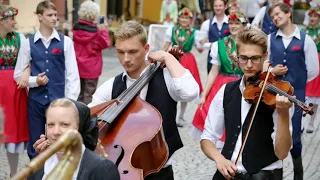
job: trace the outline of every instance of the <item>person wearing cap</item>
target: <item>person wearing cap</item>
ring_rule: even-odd
[[[229,82],[234,81],[240,78],[243,74],[242,70],[239,68],[238,63],[236,49],[236,45],[235,41],[238,33],[240,33],[246,27],[248,22],[243,13],[239,12],[229,14],[229,20],[228,18],[231,35],[224,38],[218,41],[213,43],[211,49],[211,59],[212,67],[208,76],[206,84],[201,98],[199,104],[199,106],[196,112],[192,123],[194,127],[192,131],[192,136],[199,139],[201,134],[204,129],[205,120],[207,119],[209,108],[212,100],[215,96],[218,91],[225,83]],[[217,144],[217,148],[222,148],[224,139],[224,135],[221,140]]]
[[[316,115],[317,114],[318,106],[320,103],[320,79],[319,74],[316,78],[311,81],[307,83],[306,90],[306,98],[308,103],[312,103],[313,105],[314,114],[312,115],[306,130],[307,133],[311,133],[315,130],[313,126]],[[316,45],[318,53],[318,59],[320,64],[320,24],[319,26],[320,18],[320,11],[319,7],[315,7],[317,8],[312,8],[308,11],[309,19],[308,25],[307,28],[301,30],[303,31],[309,35],[314,41]]]
[[[65,98],[60,98],[50,103],[46,113],[47,122],[46,127],[46,135],[42,134],[39,139],[33,145],[36,152],[41,153],[53,144],[66,132],[71,129],[77,129],[81,135],[83,140],[82,149],[82,154],[78,166],[73,175],[72,179],[85,180],[89,179],[94,180],[120,180],[119,172],[115,164],[111,161],[101,156],[94,151],[97,145],[98,139],[98,128],[97,119],[90,119],[90,110],[84,103]],[[28,180],[39,180],[44,179],[63,158],[64,155],[63,150],[57,152],[45,161],[44,166],[28,177]]]
[[[191,22],[193,15],[191,11],[187,8],[184,8],[179,11],[179,18],[177,26],[170,27],[166,30],[165,37],[166,42],[164,46],[164,51],[168,51],[171,44],[173,46],[177,44],[184,53],[180,60],[181,65],[185,68],[189,70],[197,82],[200,88],[200,94],[202,91],[202,86],[198,68],[194,55],[190,52],[198,40],[196,40],[198,31],[195,29],[190,27]],[[184,115],[187,106],[187,102],[180,102],[181,104],[180,109],[180,114],[178,119],[177,126],[182,127],[184,122],[185,122]],[[197,48],[198,52],[202,52],[201,50]]]
[[[1,79],[0,88],[0,106],[2,106],[4,115],[4,144],[0,145],[0,152],[6,152],[10,168],[10,176],[13,176],[17,170],[19,159],[19,153],[23,153],[29,139],[29,132],[27,114],[27,89],[25,88],[28,82],[30,69],[26,68],[17,82],[13,79],[14,69],[16,68],[16,64],[21,45],[26,38],[22,33],[15,32],[15,28],[16,22],[15,18],[18,13],[18,9],[7,5],[0,5],[0,34],[1,38],[0,43],[0,75]]]

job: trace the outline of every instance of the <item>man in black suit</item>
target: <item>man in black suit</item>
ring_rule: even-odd
[[[39,140],[33,145],[36,151],[41,152],[56,142],[63,133],[70,129],[78,129],[82,136],[85,143],[82,146],[82,155],[78,167],[74,173],[72,179],[83,180],[91,179],[92,180],[120,180],[120,176],[117,167],[109,160],[101,157],[91,150],[95,148],[95,144],[88,147],[88,142],[91,141],[96,142],[98,137],[97,135],[96,128],[94,128],[88,132],[91,127],[86,127],[90,121],[90,112],[88,107],[81,103],[62,98],[63,99],[58,99],[52,102],[48,108],[46,115],[46,135],[41,135]],[[27,178],[29,180],[40,180],[46,177],[59,162],[63,157],[63,152],[60,151],[47,159],[43,167]]]

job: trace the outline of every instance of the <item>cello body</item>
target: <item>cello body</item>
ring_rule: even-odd
[[[100,122],[99,127],[99,138],[103,147],[104,151],[108,154],[107,158],[114,162],[117,166],[120,174],[121,180],[142,180],[148,175],[155,172],[159,172],[168,159],[168,148],[163,134],[162,125],[162,118],[160,112],[151,105],[137,96],[132,101],[121,113],[115,120],[113,123],[109,124],[106,122]],[[91,108],[91,115],[97,115],[102,112],[97,110],[104,106],[106,111],[113,102],[107,102],[105,103]],[[95,152],[99,152],[97,148]]]

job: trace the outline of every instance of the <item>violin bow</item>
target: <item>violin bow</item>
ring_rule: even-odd
[[[255,104],[255,108],[250,119],[248,128],[246,132],[245,131],[245,136],[240,148],[240,150],[238,154],[235,162],[235,166],[237,166],[238,163],[241,155],[245,146],[246,142],[250,132],[253,122],[255,116],[260,103],[262,98],[262,96],[266,87],[267,82],[266,84],[268,78],[271,71],[271,66],[268,67],[268,68],[266,77],[264,81],[263,86],[260,93],[257,103]]]

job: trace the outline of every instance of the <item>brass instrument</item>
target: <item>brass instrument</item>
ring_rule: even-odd
[[[65,153],[63,159],[59,163],[49,174],[46,178],[46,180],[57,180],[61,179],[66,180],[71,180],[75,170],[77,169],[81,157],[82,151],[82,138],[80,134],[77,130],[69,130],[61,136],[55,143],[36,157],[23,169],[13,177],[12,176],[11,180],[22,180],[27,178],[30,174],[35,172],[44,165],[45,161],[55,153],[65,147]]]

